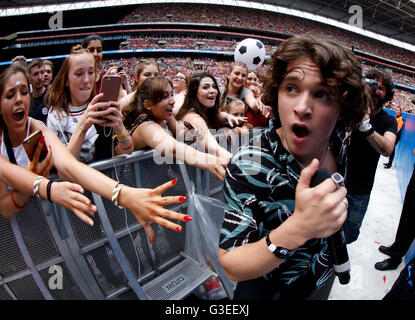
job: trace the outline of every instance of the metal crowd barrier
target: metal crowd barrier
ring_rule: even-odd
[[[211,277],[219,277],[229,298],[233,298],[232,287],[217,259],[217,248],[207,247],[214,264],[214,271],[185,254],[186,225],[190,223],[200,231],[201,241],[208,243],[203,237],[203,224],[194,222],[182,223],[183,231],[179,233],[152,224],[156,236],[151,245],[144,230],[129,210],[120,209],[101,196],[85,191],[85,193],[97,207],[97,213],[94,218],[94,226],[90,226],[78,219],[75,214],[60,206],[32,197],[27,202],[26,207],[13,218],[7,221],[0,215],[0,300],[101,300],[105,299],[176,300],[184,298]],[[208,171],[173,161],[160,164],[160,155],[152,151],[140,151],[91,164],[92,167],[123,184],[136,187],[152,188],[178,177],[177,185],[169,190],[163,195],[187,195],[188,201],[166,208],[186,214],[193,195],[200,195],[217,199],[223,202],[223,184]],[[233,147],[228,145],[229,151]]]
[[[33,197],[29,199],[25,208],[10,220],[0,219],[0,299],[5,300],[29,299],[33,300],[74,299],[116,299],[131,298],[159,300],[164,299],[182,299],[211,277],[218,274],[184,254],[186,224],[182,224],[184,230],[179,233],[151,224],[156,234],[154,241],[150,244],[144,230],[129,210],[119,209],[108,200],[86,191],[87,195],[98,208],[92,227],[79,220],[73,213],[64,208]],[[166,192],[165,195],[189,195],[195,191],[191,180],[204,173],[196,173],[197,169],[180,164],[156,164],[153,157],[154,151],[138,151],[129,156],[123,156],[91,164],[94,168],[126,185],[138,187],[152,188],[178,177],[178,184]],[[179,205],[170,205],[169,209],[186,213],[188,204],[185,202]]]

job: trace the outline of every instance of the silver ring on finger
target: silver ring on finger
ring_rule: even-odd
[[[331,175],[331,178],[335,184],[336,184],[338,188],[342,186],[344,186],[344,179],[342,175],[336,172]]]
[[[342,199],[342,202],[346,205],[346,209],[348,209],[348,202],[347,198]]]

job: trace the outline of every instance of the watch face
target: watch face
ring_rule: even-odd
[[[288,253],[288,250],[287,250],[284,248],[283,247],[280,251],[280,254],[285,255],[289,254]]]
[[[337,173],[332,174],[332,176],[331,177],[334,182],[340,187],[340,186],[344,186],[344,180],[342,176],[341,174],[340,176],[340,174],[336,172]]]

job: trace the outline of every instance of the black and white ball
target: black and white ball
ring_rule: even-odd
[[[265,47],[262,42],[256,39],[251,38],[247,38],[240,42],[237,46],[235,50],[234,57],[235,62],[241,62],[245,63],[250,70],[254,70],[262,65],[264,61],[265,57]]]

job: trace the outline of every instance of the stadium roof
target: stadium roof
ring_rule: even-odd
[[[356,11],[349,12],[352,6],[359,6],[362,10],[362,20],[364,29],[370,31],[411,44],[415,44],[415,0],[383,0],[379,1],[371,0],[328,0],[324,1],[320,0],[259,0],[250,2],[263,5],[272,4],[294,10],[299,10],[348,24]],[[149,3],[150,1],[112,0],[100,1],[91,1],[77,0],[68,2],[67,0],[27,0],[17,1],[13,0],[9,1],[0,0],[0,16],[30,14],[40,12],[49,12],[61,10],[71,10],[95,7],[128,5],[129,4]],[[251,1],[223,0],[213,0],[205,2],[220,4],[225,4],[231,2],[237,5]],[[188,3],[193,1],[189,0],[183,0],[179,2]],[[155,2],[169,2],[168,0],[154,1]]]
[[[295,0],[284,1],[280,0],[269,0],[269,3],[275,4],[309,12],[346,23],[348,23],[353,14],[348,12],[352,5],[356,5],[362,7],[363,19],[363,28],[396,39],[414,44],[415,42],[415,0],[385,0],[381,1],[371,0],[355,0],[351,1],[345,0],[328,0],[324,1],[320,0],[295,1]]]

